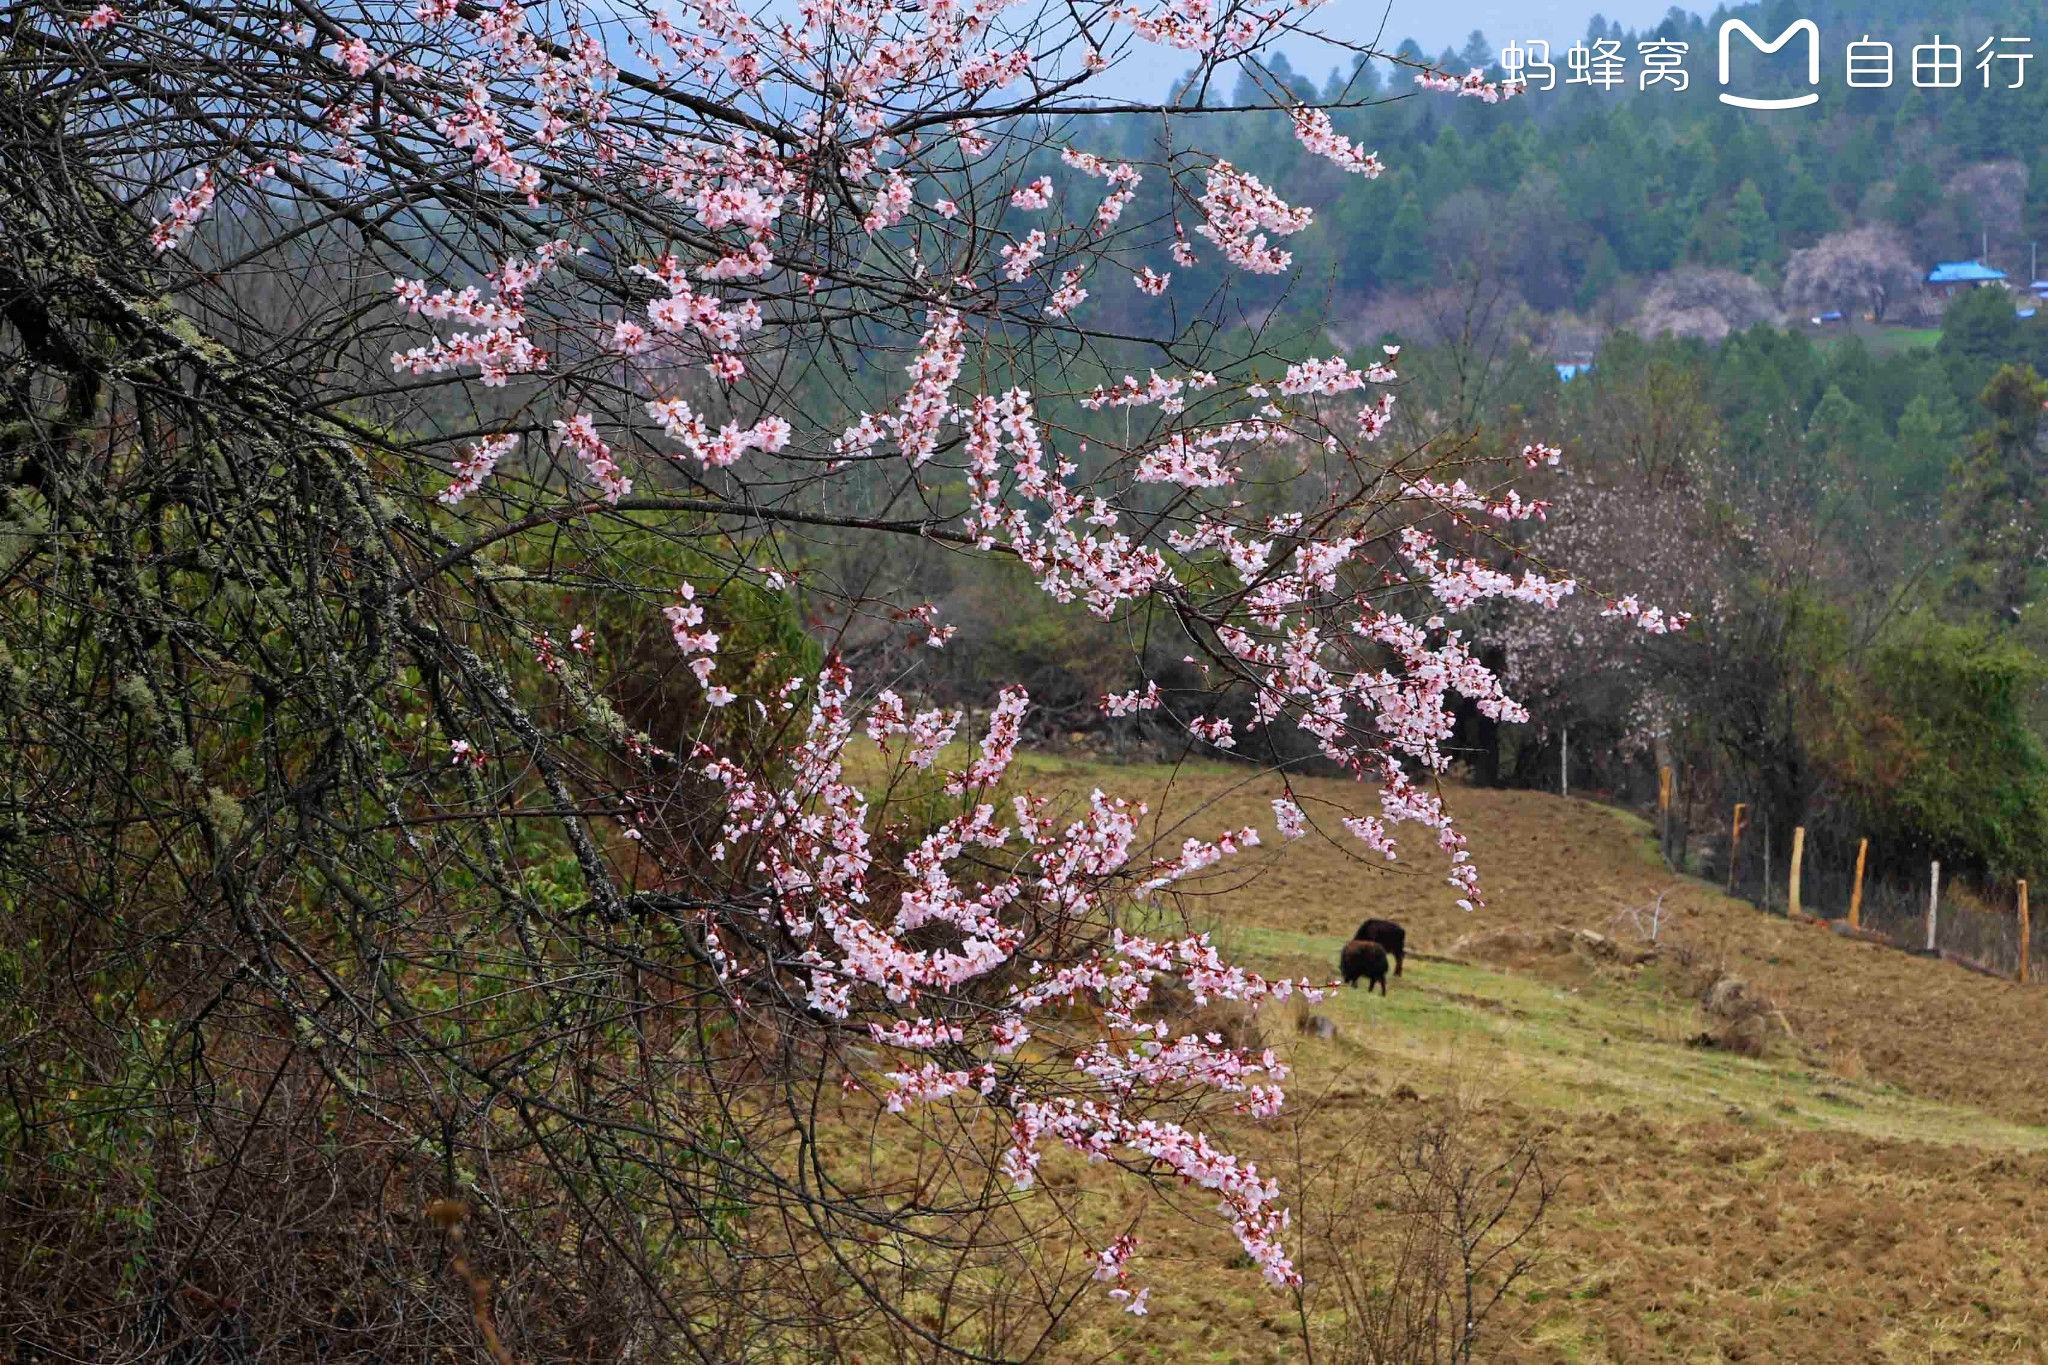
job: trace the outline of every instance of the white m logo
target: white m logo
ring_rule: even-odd
[[[1774,40],[1767,43],[1744,20],[1732,19],[1722,23],[1719,35],[1719,81],[1725,87],[1730,81],[1730,36],[1737,30],[1755,47],[1765,55],[1777,52],[1803,31],[1808,41],[1808,83],[1817,86],[1820,76],[1819,31],[1813,21],[1806,19],[1797,20]],[[1819,95],[1812,93],[1779,99],[1760,99],[1731,95],[1724,91],[1719,96],[1720,102],[1739,107],[1758,110],[1777,110],[1801,107],[1818,103]]]

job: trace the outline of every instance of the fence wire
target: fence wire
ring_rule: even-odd
[[[1674,869],[1702,877],[1770,913],[1787,914],[1794,831],[1747,813],[1738,838],[1733,837],[1733,818],[1724,816],[1715,828],[1688,832],[1674,813],[1660,837],[1667,860]],[[1955,876],[1945,869],[1934,906],[1932,952],[2007,978],[2017,978],[2022,958],[2015,883]],[[1930,868],[1923,862],[1914,874],[1903,871],[1874,846],[1867,851],[1856,927],[1864,934],[1913,952],[1929,952]],[[1856,891],[1859,839],[1808,829],[1801,843],[1800,912],[1808,918],[1847,922]],[[2031,907],[2030,976],[2036,979],[2048,963],[2048,933],[2040,907]]]

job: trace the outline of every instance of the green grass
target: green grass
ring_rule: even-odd
[[[1873,354],[1881,357],[1919,349],[1932,349],[1940,340],[1941,332],[1940,328],[1886,328],[1866,339],[1866,345]]]
[[[1784,1045],[1779,1055],[1756,1059],[1687,1044],[1704,1024],[1695,1003],[1653,965],[1624,976],[1598,977],[1577,988],[1461,962],[1411,959],[1417,970],[1393,981],[1387,997],[1338,989],[1315,1009],[1335,1021],[1340,1035],[1334,1043],[1297,1043],[1289,1051],[1305,1077],[1322,1071],[1321,1059],[1302,1055],[1307,1048],[1360,1049],[1399,1062],[1402,1074],[1481,1086],[1503,1100],[1569,1112],[1610,1112],[1631,1107],[1681,1120],[1729,1116],[1758,1126],[1849,1132],[1872,1137],[2023,1151],[2048,1150],[2048,1128],[2017,1124],[1970,1108],[1918,1098],[1893,1087],[1829,1074]],[[1328,971],[1310,966],[1329,954],[1327,939],[1268,929],[1234,926],[1225,932],[1232,950],[1255,967],[1291,974]]]
[[[1814,346],[1824,349],[1839,345],[1850,335],[1858,336],[1871,355],[1882,358],[1917,349],[1930,349],[1940,340],[1940,328],[1920,328],[1881,326],[1874,330],[1851,333],[1839,330],[1814,334]]]
[[[1751,1058],[1687,1044],[1706,1027],[1689,982],[1655,964],[1631,973],[1586,973],[1576,987],[1546,976],[1411,956],[1415,970],[1394,982],[1388,998],[1340,989],[1315,1009],[1334,1020],[1341,1034],[1335,1044],[1288,1038],[1285,1049],[1308,1087],[1346,1075],[1359,1062],[1382,1056],[1421,1084],[1474,1085],[1503,1100],[1569,1114],[1638,1110],[1679,1121],[1730,1118],[1755,1126],[2020,1151],[2048,1150],[2048,1129],[1999,1118],[1968,1106],[1920,1098],[1891,1085],[1834,1074],[1794,1044],[1782,1043],[1766,1058]],[[1116,768],[1097,762],[1027,751],[1019,753],[1010,779],[1077,799],[1091,786],[1149,799],[1183,818],[1190,812],[1168,781],[1206,778],[1187,793],[1197,804],[1221,777],[1229,788],[1250,776],[1243,768],[1215,762],[1189,762],[1170,775],[1159,767]],[[1335,970],[1330,937],[1226,919],[1212,927],[1232,958],[1269,974],[1328,979]],[[1631,811],[1601,805],[1642,867],[1664,871],[1652,823]],[[1131,928],[1158,931],[1178,925],[1177,913],[1157,907],[1131,907]],[[848,760],[856,781],[879,775],[873,751],[857,745]],[[970,751],[956,743],[934,768],[965,767]]]

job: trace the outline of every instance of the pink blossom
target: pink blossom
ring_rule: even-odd
[[[891,736],[904,733],[906,729],[906,714],[902,698],[892,690],[884,689],[878,696],[870,708],[866,729],[869,737],[879,743],[885,743]]]
[[[716,431],[683,400],[676,398],[650,401],[644,409],[670,439],[680,444],[689,455],[707,468],[724,468],[736,464],[750,449],[774,453],[786,447],[792,433],[791,423],[778,416],[767,417],[747,428],[727,423]]]
[[[592,417],[588,414],[578,414],[572,418],[554,422],[559,442],[577,456],[608,502],[615,503],[632,490],[632,481],[624,476],[613,458],[611,448],[598,434]]]
[[[1102,699],[1101,708],[1109,716],[1124,716],[1158,708],[1161,702],[1161,695],[1155,682],[1148,682],[1142,692],[1136,691],[1107,695]]]
[[[1200,202],[1206,219],[1195,231],[1218,244],[1231,264],[1255,273],[1281,273],[1290,267],[1291,253],[1268,245],[1267,233],[1285,237],[1308,227],[1313,218],[1309,210],[1290,206],[1256,177],[1235,168],[1228,161],[1219,161],[1210,169]]]
[[[844,431],[833,447],[836,454],[859,454],[873,449],[887,435],[894,435],[905,458],[915,467],[924,464],[936,452],[942,426],[953,413],[951,391],[965,363],[964,318],[953,310],[941,310],[934,315],[907,370],[912,382],[895,413],[878,419],[871,414],[862,414],[859,422]]]
[[[883,186],[875,193],[869,213],[863,221],[863,229],[870,234],[876,233],[901,221],[914,203],[913,189],[910,180],[897,169],[892,168],[886,172]]]
[[[1297,803],[1292,798],[1275,798],[1271,803],[1276,822],[1276,828],[1284,840],[1291,841],[1305,836],[1308,831],[1306,817]]]
[[[216,192],[212,172],[204,166],[197,171],[191,185],[171,197],[164,216],[153,224],[150,234],[151,246],[160,253],[183,245],[213,202]]]
[[[1043,230],[1033,229],[1023,240],[1004,247],[1001,252],[1004,275],[1013,282],[1020,282],[1029,276],[1036,262],[1043,256],[1047,238]]]
[[[1063,272],[1060,287],[1050,297],[1045,307],[1046,314],[1056,318],[1064,317],[1088,297],[1088,291],[1079,285],[1083,272],[1077,268]]]
[[[1415,83],[1424,90],[1456,94],[1461,97],[1477,98],[1488,104],[1501,102],[1526,92],[1527,82],[1519,79],[1490,82],[1486,80],[1482,71],[1474,69],[1462,78],[1435,71],[1425,71],[1414,76]]]
[[[457,504],[478,490],[502,458],[516,448],[519,438],[517,434],[506,434],[485,438],[469,446],[466,454],[454,464],[455,479],[438,495],[438,500],[447,505]]]
[[[1010,200],[1012,206],[1020,209],[1037,210],[1046,208],[1051,203],[1052,183],[1047,177],[1041,176],[1012,193]]]
[[[352,77],[361,78],[378,64],[379,59],[365,41],[358,37],[347,40],[337,50],[337,56]]]
[[[1111,19],[1126,25],[1146,40],[1189,51],[1205,53],[1218,47],[1219,36],[1213,25],[1218,16],[1214,0],[1166,0],[1165,4],[1153,11],[1143,11],[1133,4],[1110,10]]]
[[[1374,179],[1382,173],[1383,167],[1375,153],[1363,152],[1346,137],[1336,132],[1327,112],[1299,105],[1292,113],[1296,139],[1308,150],[1326,158],[1348,172]]]
[[[1020,732],[1020,723],[1028,702],[1027,694],[1022,687],[1011,686],[1004,689],[990,718],[988,729],[982,742],[980,755],[965,773],[953,775],[947,789],[956,794],[971,788],[986,786],[1000,779],[1013,759]]]

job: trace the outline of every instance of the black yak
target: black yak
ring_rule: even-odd
[[[1353,938],[1378,943],[1394,959],[1396,976],[1402,975],[1405,957],[1405,930],[1398,924],[1389,920],[1373,918],[1363,921]]]
[[[1354,987],[1361,977],[1366,979],[1368,994],[1376,984],[1384,997],[1387,991],[1387,953],[1378,943],[1362,939],[1357,939],[1345,944],[1340,960],[1340,968],[1345,984]]]

